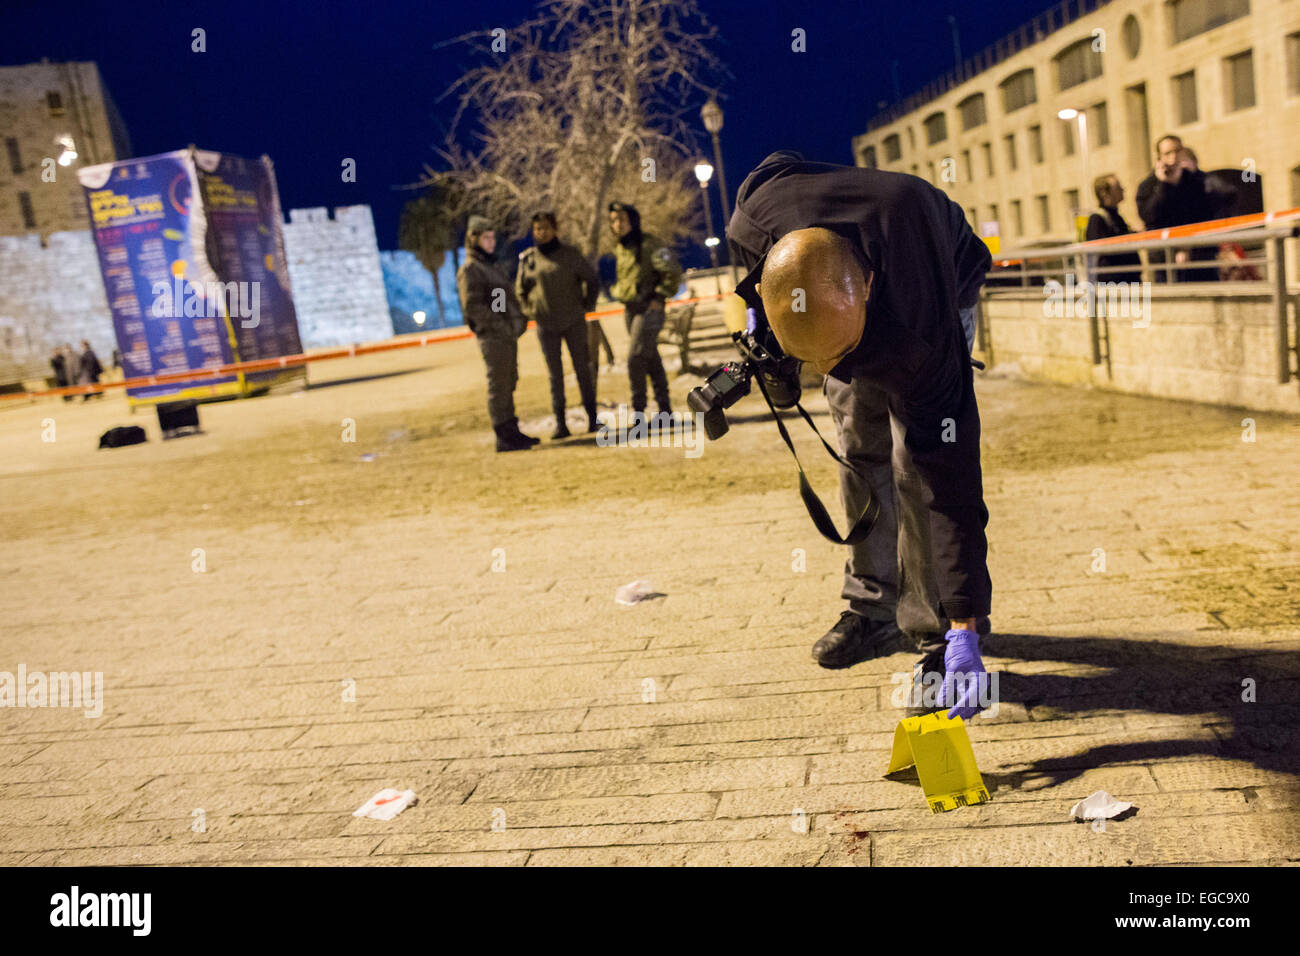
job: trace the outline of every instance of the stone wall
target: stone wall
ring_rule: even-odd
[[[81,340],[88,339],[103,363],[107,367],[116,342],[93,241],[89,231],[51,233],[47,247],[42,247],[38,234],[0,237],[0,385],[53,374],[47,362],[55,346],[70,342],[79,352]]]
[[[37,387],[40,380],[52,374],[47,361],[54,347],[67,341],[78,348],[82,339],[88,339],[107,367],[116,341],[91,232],[87,231],[51,233],[44,248],[37,234],[0,238],[0,386],[26,381]],[[337,208],[332,219],[325,209],[290,210],[290,222],[283,227],[290,275],[302,342],[307,349],[386,339],[393,334],[371,214],[368,205]]]
[[[1218,294],[1190,293],[1178,287],[1152,287],[1149,326],[1145,318],[1115,317],[1099,321],[1103,361],[1093,365],[1090,323],[1088,315],[1050,315],[1041,290],[997,290],[986,292],[981,308],[990,349],[976,352],[996,369],[1016,369],[1026,377],[1067,384],[1084,384],[1138,394],[1263,410],[1300,412],[1300,382],[1278,385],[1273,302],[1260,285],[1234,284],[1230,294],[1225,286]],[[1294,330],[1299,294],[1292,288],[1288,323]]]
[[[301,337],[305,349],[387,339],[393,335],[372,215],[368,205],[335,208],[332,220],[325,208],[289,210],[289,222],[283,227],[291,281]]]

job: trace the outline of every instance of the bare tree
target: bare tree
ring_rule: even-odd
[[[533,210],[550,209],[557,214],[561,231],[593,257],[613,247],[606,224],[606,204],[616,198],[639,206],[644,228],[670,241],[689,235],[699,219],[699,191],[691,171],[699,150],[693,125],[700,102],[726,72],[707,45],[717,34],[692,0],[549,0],[541,5],[537,17],[509,31],[467,35],[448,42],[469,45],[482,58],[445,93],[458,103],[442,156],[446,170],[425,169],[429,183],[457,183],[479,210],[512,235],[521,232]]]

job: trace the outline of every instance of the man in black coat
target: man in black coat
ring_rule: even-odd
[[[1135,199],[1139,213],[1148,231],[1207,221],[1214,218],[1212,200],[1206,189],[1205,174],[1199,170],[1194,154],[1184,147],[1180,137],[1166,134],[1156,142],[1156,162],[1152,172],[1140,185]],[[1174,280],[1179,282],[1198,281],[1219,281],[1216,267],[1175,270]],[[1200,246],[1174,253],[1179,261],[1216,261],[1217,246]],[[1147,254],[1152,265],[1167,263],[1166,252],[1151,249]],[[1166,270],[1156,270],[1156,281],[1165,281]]]
[[[903,174],[805,161],[798,153],[783,151],[768,156],[742,183],[728,233],[736,259],[751,271],[736,292],[767,321],[780,349],[826,376],[825,390],[844,456],[854,468],[841,468],[841,493],[847,514],[860,515],[873,495],[881,508],[873,532],[850,550],[842,596],[849,602],[838,623],[813,646],[813,657],[824,667],[841,667],[894,650],[901,630],[923,653],[914,673],[914,689],[932,673],[945,672],[944,695],[936,702],[967,718],[977,710],[969,695],[952,696],[954,675],[983,673],[978,637],[987,634],[991,595],[979,450],[980,428],[970,357],[978,292],[992,263],[989,251],[968,225],[960,207],[922,179]]]

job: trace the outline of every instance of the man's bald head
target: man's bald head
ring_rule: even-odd
[[[865,326],[865,311],[871,280],[848,240],[825,228],[806,228],[789,233],[772,246],[764,264],[759,290],[771,328],[783,350],[825,375],[860,342]]]

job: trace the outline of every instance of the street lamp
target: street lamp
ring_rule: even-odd
[[[714,233],[709,197],[707,188],[715,168],[705,160],[701,159],[694,165],[694,172],[701,188],[701,193],[706,219],[707,236],[712,238]],[[718,294],[722,293],[716,250],[717,241],[710,243],[706,238],[706,245],[709,250],[711,263],[717,282]]]
[[[721,154],[719,134],[723,126],[724,113],[712,95],[701,111],[701,118],[706,130],[711,134],[713,146],[715,163],[718,173],[724,223],[724,232],[729,224],[731,213]],[[738,283],[734,262],[729,261],[729,265],[734,288]]]
[[[1081,238],[1078,234],[1080,230],[1079,220],[1083,215],[1083,206],[1087,199],[1090,188],[1088,180],[1088,145],[1086,119],[1086,111],[1067,107],[1058,111],[1058,118],[1066,122],[1077,119],[1081,157],[1081,174],[1083,182],[1082,189],[1079,194],[1079,207],[1076,211],[1076,239]]]

